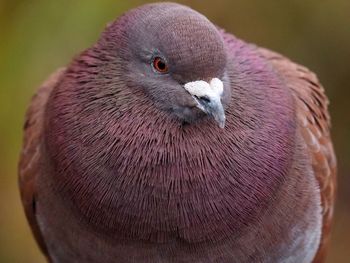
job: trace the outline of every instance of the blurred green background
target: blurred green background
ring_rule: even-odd
[[[74,55],[91,45],[97,39],[105,24],[130,8],[149,1],[93,0],[76,1],[68,0],[0,0],[0,187],[0,262],[36,263],[44,261],[32,237],[21,207],[17,185],[17,164],[22,138],[22,128],[24,113],[31,96],[43,80],[58,67],[67,64]],[[333,126],[332,132],[339,163],[339,173],[338,200],[330,255],[327,262],[334,263],[350,262],[350,113],[350,0],[262,1],[235,1],[185,0],[177,2],[186,4],[203,13],[212,21],[241,38],[284,54],[296,61],[307,66],[317,73],[325,87],[331,102],[330,108]]]

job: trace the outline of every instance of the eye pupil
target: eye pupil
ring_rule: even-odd
[[[161,70],[165,70],[166,68],[165,62],[164,64],[162,61],[159,61],[157,64],[158,68]]]
[[[153,66],[158,72],[163,73],[167,73],[168,71],[168,67],[166,63],[162,58],[158,57],[156,57],[153,62]]]

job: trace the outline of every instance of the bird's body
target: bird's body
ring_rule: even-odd
[[[37,240],[51,262],[145,262],[160,263],[181,262],[185,263],[284,262],[322,263],[324,258],[332,215],[336,163],[329,135],[328,103],[321,86],[313,73],[276,53],[250,45],[217,28],[195,11],[177,4],[152,4],[133,10],[109,26],[96,44],[76,58],[67,68],[59,70],[42,86],[34,98],[27,114],[24,148],[20,164],[20,183],[22,198],[27,216]],[[207,86],[209,99],[200,97],[198,91],[187,87],[197,86],[199,80],[208,81],[215,78],[223,88],[215,93],[211,84]],[[156,64],[152,71],[147,68],[159,58],[167,65]],[[225,124],[222,130],[213,120]]]

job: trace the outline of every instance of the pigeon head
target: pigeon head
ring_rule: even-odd
[[[124,80],[131,87],[142,88],[157,107],[163,110],[185,122],[193,122],[207,115],[213,117],[221,127],[224,127],[225,117],[223,105],[229,95],[228,82],[226,71],[227,58],[222,37],[214,25],[202,15],[187,7],[176,4],[150,4],[131,11],[115,22],[109,25],[100,42],[102,47],[111,52],[118,52],[118,61],[119,67],[123,67],[125,73]]]

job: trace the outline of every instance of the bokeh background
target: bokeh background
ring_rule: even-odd
[[[83,0],[79,1],[67,0],[0,0],[0,222],[0,262],[21,263],[31,262],[36,263],[44,261],[32,237],[21,207],[17,185],[17,164],[22,138],[22,128],[24,113],[31,96],[39,85],[55,68],[67,64],[73,56],[93,43],[97,39],[105,24],[130,8],[149,1],[98,0]],[[286,1],[264,0],[227,1],[197,0],[177,1],[186,4],[205,14],[212,21],[241,38],[277,51],[310,68],[317,73],[325,87],[331,102],[330,108],[333,126],[332,132],[339,163],[339,175],[338,198],[332,242],[328,263],[350,263],[350,78],[350,0],[296,0]]]

